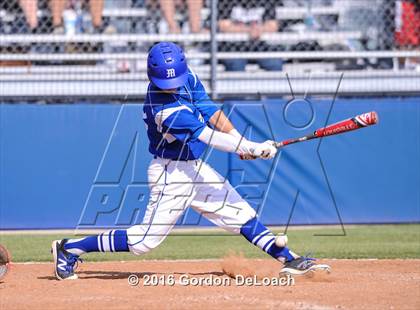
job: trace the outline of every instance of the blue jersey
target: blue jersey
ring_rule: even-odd
[[[146,98],[143,110],[143,118],[146,124],[147,133],[150,142],[149,147],[149,151],[154,155],[163,158],[182,160],[190,160],[197,159],[201,156],[205,149],[206,145],[197,139],[201,132],[206,127],[209,120],[218,109],[208,96],[201,82],[193,72],[189,70],[188,80],[185,86],[178,89],[176,93],[170,94],[164,93],[151,83],[149,84]]]

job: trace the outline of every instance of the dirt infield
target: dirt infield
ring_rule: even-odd
[[[278,286],[273,282],[268,286],[238,286],[235,279],[229,278],[223,271],[233,274],[250,272],[256,274],[258,283],[262,283],[272,276],[276,277],[279,266],[274,260],[246,260],[239,257],[236,265],[232,260],[174,261],[156,261],[89,263],[81,264],[78,270],[80,280],[70,281],[56,281],[52,274],[52,264],[14,264],[9,274],[0,284],[0,309],[101,309],[105,307],[111,309],[142,309],[146,308],[165,309],[205,309],[217,307],[251,309],[279,308],[288,309],[420,309],[420,260],[322,260],[333,268],[332,274],[319,273],[312,277],[295,277],[293,286]],[[166,285],[144,286],[144,281],[148,280],[150,285],[157,277],[165,278]],[[141,279],[137,286],[130,286],[127,279],[133,273]],[[204,281],[213,282],[213,286],[202,283],[196,286],[186,285],[187,281]],[[222,285],[216,286],[220,281]]]

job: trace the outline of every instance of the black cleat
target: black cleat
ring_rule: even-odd
[[[52,242],[52,246],[51,251],[53,255],[54,261],[54,266],[55,276],[60,280],[73,280],[78,278],[74,272],[75,266],[78,260],[82,260],[78,256],[68,252],[64,248],[64,244],[68,240],[64,239],[62,240],[56,240]]]
[[[330,272],[331,270],[330,266],[325,264],[315,264],[315,259],[314,258],[306,257],[301,256],[301,257],[295,259],[289,262],[286,262],[280,272],[281,273],[283,273],[293,275],[302,275],[307,273],[311,271],[322,270],[326,270],[324,271]]]

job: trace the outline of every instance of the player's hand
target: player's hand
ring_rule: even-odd
[[[257,159],[257,157],[251,154],[240,154],[239,156],[241,160],[253,160]]]
[[[275,146],[275,142],[270,140],[268,140],[264,142],[257,145],[253,152],[253,155],[259,158],[266,159],[270,159],[274,158],[277,152],[277,148]]]

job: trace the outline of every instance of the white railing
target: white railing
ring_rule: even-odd
[[[215,54],[218,59],[267,59],[271,58],[290,59],[343,59],[366,58],[415,58],[420,57],[420,50],[397,50],[393,51],[337,51],[285,52],[219,52]],[[18,54],[8,53],[6,54],[0,54],[0,61],[81,61],[104,60],[112,59],[119,60],[143,60],[147,59],[147,53],[65,53],[59,54],[55,53],[35,54]],[[209,59],[212,55],[208,52],[187,52],[186,54],[189,59]]]
[[[15,43],[56,43],[85,42],[95,43],[104,42],[150,42],[163,41],[186,42],[209,42],[212,36],[206,32],[201,34],[84,34],[68,35],[64,34],[60,35],[55,34],[13,35],[4,35],[0,36],[0,44]],[[324,40],[335,41],[353,39],[360,39],[364,35],[359,31],[336,31],[332,32],[320,31],[307,31],[303,32],[292,32],[266,33],[261,36],[261,40],[272,42],[280,42],[283,44],[287,44],[295,42],[315,40]],[[248,33],[217,33],[215,37],[217,41],[235,42],[246,41],[251,39]]]
[[[223,96],[234,95],[248,95],[265,94],[290,96],[290,87],[286,74],[291,78],[294,95],[324,95],[331,96],[335,91],[342,74],[343,78],[339,90],[339,95],[395,94],[418,94],[420,90],[420,73],[408,71],[393,72],[388,70],[382,71],[371,71],[361,70],[359,71],[340,72],[300,73],[272,72],[218,72],[217,89],[218,94]],[[75,72],[74,73],[60,74],[55,73],[47,74],[32,73],[26,74],[0,73],[0,97],[5,98],[62,97],[95,97],[136,98],[145,97],[148,82],[145,72],[137,73],[108,73],[92,74],[86,73],[82,74]],[[209,72],[199,73],[206,88],[211,92],[208,81],[211,77]]]

